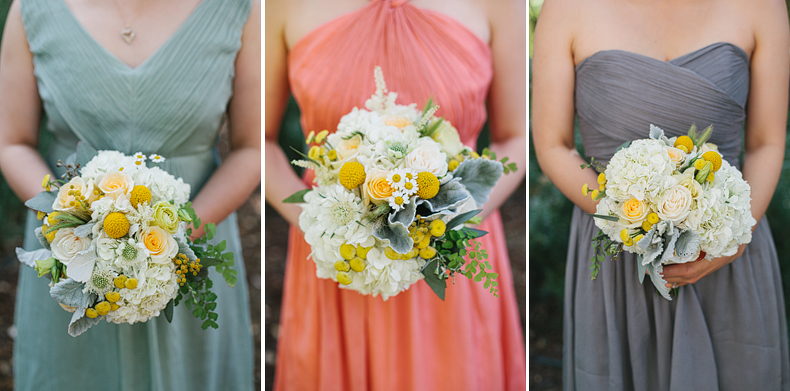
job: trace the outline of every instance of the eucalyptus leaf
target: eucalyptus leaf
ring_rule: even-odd
[[[305,203],[304,196],[309,192],[313,190],[311,189],[305,189],[295,193],[283,200],[284,203]]]
[[[640,253],[637,258],[638,260],[637,264],[639,280],[640,284],[642,284],[646,275],[647,266],[642,263],[644,256]]]
[[[87,307],[79,307],[74,313],[69,324],[68,328],[68,332],[72,337],[76,337],[80,335],[86,331],[91,327],[99,323],[103,317],[90,318],[84,315]]]
[[[77,237],[84,238],[88,237],[92,232],[93,228],[96,223],[86,223],[88,224],[83,224],[75,228],[73,232]]]
[[[414,244],[413,239],[409,237],[408,227],[414,219],[416,214],[416,203],[410,203],[403,209],[395,213],[383,216],[373,222],[373,235],[380,240],[389,240],[390,246],[397,252],[403,255],[412,249]]]
[[[614,216],[603,215],[593,214],[587,214],[590,216],[594,218],[597,218],[610,221],[618,222],[619,220],[619,218]]]
[[[71,277],[76,281],[87,282],[92,273],[97,257],[94,246],[91,244],[88,250],[78,252],[69,262],[67,266],[67,275]]]
[[[98,151],[92,147],[88,143],[84,141],[80,141],[77,145],[76,159],[75,162],[81,166],[83,166],[97,155]]]
[[[632,141],[630,140],[625,142],[624,143],[617,147],[615,152],[616,152],[622,149],[627,148],[629,147]]]
[[[461,182],[471,195],[479,208],[488,200],[488,196],[491,190],[503,173],[503,168],[500,162],[479,158],[477,159],[468,159],[460,163],[457,168],[453,171],[453,177],[461,177]]]
[[[85,284],[74,280],[71,278],[67,278],[55,284],[50,290],[50,296],[58,302],[65,305],[73,307],[84,308],[90,307],[96,299],[97,295],[84,292]]]
[[[453,178],[452,180],[440,186],[439,191],[436,196],[430,199],[417,199],[416,205],[427,208],[430,212],[424,214],[427,216],[432,216],[439,213],[447,215],[456,213],[459,208],[471,197],[471,193],[467,189],[461,182],[461,178]]]
[[[679,257],[685,258],[699,254],[700,248],[700,244],[699,237],[695,233],[690,230],[686,230],[681,232],[678,238],[675,249]]]
[[[658,140],[665,136],[664,130],[652,124],[650,124],[650,128],[649,137],[652,139]]]
[[[25,206],[32,210],[39,211],[47,213],[53,212],[53,204],[56,198],[57,193],[53,191],[49,192],[43,190],[31,199],[25,202]]]
[[[667,283],[660,274],[663,270],[663,266],[659,263],[655,262],[647,265],[647,269],[650,276],[653,284],[661,295],[668,300],[672,300],[669,294],[669,292],[665,285]]]
[[[32,268],[36,268],[36,260],[43,260],[47,259],[51,257],[51,251],[47,249],[40,249],[32,251],[27,251],[20,247],[17,247],[15,250],[18,260],[23,264]]]
[[[443,301],[445,297],[445,291],[447,286],[445,280],[441,279],[434,273],[438,260],[434,259],[423,267],[422,272],[424,276],[424,280],[438,297]]]

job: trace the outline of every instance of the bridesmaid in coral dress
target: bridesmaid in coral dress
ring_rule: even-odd
[[[413,1],[374,0],[366,4],[357,0],[327,3],[266,4],[266,199],[291,223],[278,348],[275,390],[344,390],[526,390],[525,349],[500,216],[496,209],[523,179],[525,163],[525,8],[523,2],[514,1],[494,6],[472,0],[463,1],[417,0]],[[290,89],[301,109],[302,130],[334,130],[342,115],[359,106],[375,91],[373,68],[381,65],[389,90],[398,92],[398,102],[424,104],[431,96],[440,107],[437,114],[449,120],[459,131],[463,144],[473,145],[489,113],[493,150],[516,161],[520,172],[502,177],[485,208],[482,229],[490,233],[480,241],[488,250],[493,268],[499,273],[499,298],[494,297],[480,285],[462,277],[449,287],[445,301],[440,300],[423,281],[387,301],[338,288],[337,282],[317,278],[309,247],[295,223],[301,208],[283,204],[279,201],[311,184],[311,176],[296,178],[276,141],[282,112]]]

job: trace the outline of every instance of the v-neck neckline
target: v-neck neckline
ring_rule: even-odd
[[[150,63],[155,61],[159,57],[161,52],[165,52],[167,47],[174,41],[178,39],[193,21],[202,10],[202,8],[211,0],[202,0],[189,15],[165,41],[144,60],[136,66],[132,66],[122,60],[98,41],[85,27],[79,20],[65,1],[66,0],[59,0],[68,15],[68,17],[91,43],[90,44],[94,46],[112,61],[123,67],[126,71],[133,72],[145,67]]]

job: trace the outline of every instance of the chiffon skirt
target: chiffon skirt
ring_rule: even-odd
[[[489,216],[480,228],[490,233],[480,239],[484,248],[488,249],[490,263],[498,276],[499,298],[495,297],[486,289],[463,276],[457,276],[454,285],[449,281],[445,301],[440,300],[424,282],[420,281],[401,293],[384,301],[379,297],[364,296],[354,291],[339,288],[335,281],[317,278],[314,261],[308,258],[311,251],[298,228],[291,226],[281,317],[275,390],[526,390],[525,348],[500,216],[498,212]]]
[[[670,302],[660,296],[647,278],[643,284],[639,284],[635,255],[622,253],[616,261],[605,261],[596,280],[590,280],[591,239],[599,232],[591,217],[574,208],[565,286],[563,380],[564,390],[790,390],[790,361],[788,357],[788,338],[780,272],[775,248],[768,223],[765,218],[760,221],[749,244],[741,257],[693,284],[680,287],[678,295]]]

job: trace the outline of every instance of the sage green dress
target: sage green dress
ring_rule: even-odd
[[[216,141],[232,91],[235,60],[241,45],[241,33],[251,11],[251,0],[204,0],[170,38],[140,66],[131,68],[105,49],[85,30],[62,0],[21,0],[23,22],[34,61],[38,88],[48,120],[47,128],[54,140],[44,158],[57,174],[55,163],[75,152],[78,140],[85,141],[97,150],[110,149],[130,154],[141,151],[147,154],[158,153],[167,159],[159,166],[191,185],[193,197],[217,167]],[[235,288],[229,288],[221,277],[212,271],[217,307],[219,329],[201,330],[201,320],[194,318],[184,304],[177,306],[172,325],[162,316],[144,323],[117,325],[103,321],[75,339],[66,331],[72,314],[65,311],[49,296],[47,278],[38,278],[32,269],[21,266],[16,299],[14,361],[15,388],[23,390],[248,390],[253,388],[253,355],[248,293],[236,217],[232,215],[217,226],[218,240],[226,240],[230,251],[235,252],[239,281]],[[31,213],[28,217],[24,247],[29,251],[40,247],[32,231],[40,224]]]

